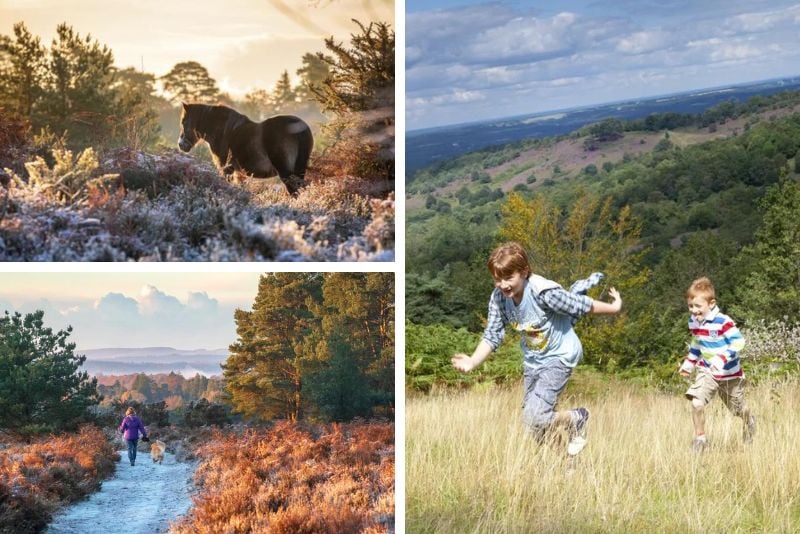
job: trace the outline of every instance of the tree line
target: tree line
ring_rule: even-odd
[[[57,142],[79,150],[91,146],[98,150],[120,147],[151,150],[177,137],[180,101],[230,105],[257,121],[275,114],[299,114],[322,131],[318,145],[330,152],[329,160],[344,159],[350,162],[347,172],[364,177],[394,178],[394,33],[386,22],[364,24],[354,21],[358,28],[347,45],[330,38],[325,40],[327,53],[305,53],[295,73],[300,81],[293,86],[288,71],[283,70],[272,89],[254,89],[239,100],[220,91],[216,81],[198,61],[181,61],[161,77],[131,68],[116,68],[112,50],[88,35],[83,36],[66,23],[58,24],[56,36],[48,47],[21,22],[14,25],[13,36],[0,35],[0,110],[7,118],[23,119],[35,136],[34,143],[43,149]]]
[[[167,409],[172,410],[183,406],[188,402],[204,399],[211,401],[217,400],[225,386],[219,377],[207,377],[199,373],[189,379],[172,371],[168,374],[149,375],[144,373],[114,377],[102,377],[98,384],[98,391],[107,402],[118,400],[123,402],[134,401],[146,403],[165,401]]]

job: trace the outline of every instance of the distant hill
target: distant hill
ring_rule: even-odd
[[[113,361],[107,361],[97,360],[93,361],[87,360],[81,368],[93,376],[108,375],[119,375],[136,373],[155,374],[174,372],[188,378],[190,378],[198,374],[208,377],[221,375],[222,371],[219,364],[214,365],[210,364],[197,364],[189,362],[177,362],[161,364],[153,363],[129,363]]]
[[[407,183],[417,170],[437,162],[451,159],[463,154],[491,146],[502,145],[529,138],[541,138],[566,134],[589,124],[611,117],[627,120],[645,117],[654,113],[674,112],[679,113],[701,113],[707,109],[726,101],[742,102],[754,96],[766,96],[781,92],[800,89],[800,76],[790,77],[660,96],[594,106],[561,110],[496,119],[486,121],[409,131],[406,136],[406,177]]]
[[[222,375],[220,364],[226,360],[228,355],[227,349],[204,349],[184,350],[167,347],[148,347],[146,348],[105,348],[76,351],[88,357],[82,368],[92,375],[121,375],[138,373],[153,374],[174,372],[189,378],[199,373],[205,376]]]

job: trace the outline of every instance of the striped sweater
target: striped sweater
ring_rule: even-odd
[[[688,319],[688,327],[692,337],[687,356],[681,367],[682,371],[690,372],[696,366],[708,370],[716,380],[726,380],[745,376],[740,363],[739,353],[745,344],[745,340],[731,318],[720,312],[718,307],[714,306],[706,317],[699,321],[692,316]]]

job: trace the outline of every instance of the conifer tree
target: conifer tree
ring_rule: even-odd
[[[318,53],[318,58],[329,66],[329,75],[320,86],[310,86],[325,112],[332,112],[337,117],[328,124],[326,131],[332,137],[336,148],[333,152],[337,159],[354,161],[348,172],[364,177],[394,182],[394,79],[395,35],[387,23],[371,23],[366,26],[354,20],[362,32],[352,35],[349,49],[342,43],[336,43],[332,37],[325,40],[325,45],[331,55]]]
[[[0,41],[0,98],[7,112],[17,113],[30,120],[33,114],[35,104],[39,101],[44,91],[44,83],[46,63],[46,50],[42,45],[40,39],[32,35],[23,22],[13,25],[14,39],[4,36]]]
[[[11,315],[7,312],[0,318],[0,426],[25,431],[55,431],[74,426],[85,417],[87,408],[98,403],[101,399],[97,391],[97,378],[89,378],[87,372],[78,370],[87,357],[74,354],[75,344],[67,341],[72,327],[56,332],[44,325],[42,310],[22,316],[19,312]]]
[[[290,113],[294,109],[296,102],[296,95],[289,78],[288,71],[284,70],[279,79],[271,96],[271,101],[273,109],[278,113]]]
[[[57,133],[70,132],[70,139],[84,144],[90,140],[100,138],[107,132],[111,125],[107,119],[116,112],[112,84],[114,78],[113,55],[108,47],[92,40],[90,34],[84,38],[71,27],[61,23],[57,28],[57,36],[51,44],[46,83],[48,88],[42,105],[48,118],[48,123]]]
[[[173,103],[215,103],[220,95],[216,82],[210,75],[205,67],[196,61],[188,61],[176,64],[161,80],[165,91],[170,94]]]
[[[293,421],[302,418],[307,402],[303,395],[303,379],[305,368],[315,355],[308,353],[304,339],[314,328],[315,319],[310,310],[320,298],[321,275],[310,273],[272,273],[261,277],[257,296],[251,311],[235,310],[238,340],[230,348],[230,355],[223,368],[227,383],[226,387],[235,411],[256,419],[286,418]]]

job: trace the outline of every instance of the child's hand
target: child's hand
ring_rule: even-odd
[[[613,306],[616,308],[616,313],[620,311],[622,307],[622,301],[620,293],[613,286],[609,290],[609,294],[613,300],[611,304]]]
[[[454,367],[458,370],[466,373],[471,371],[475,366],[473,361],[471,357],[463,353],[457,353],[451,358],[451,362]]]
[[[685,378],[689,378],[690,377],[690,373],[689,372],[682,369],[679,369],[679,373],[681,377]]]
[[[709,360],[711,373],[720,373],[724,366],[724,362],[721,356],[715,356]]]

